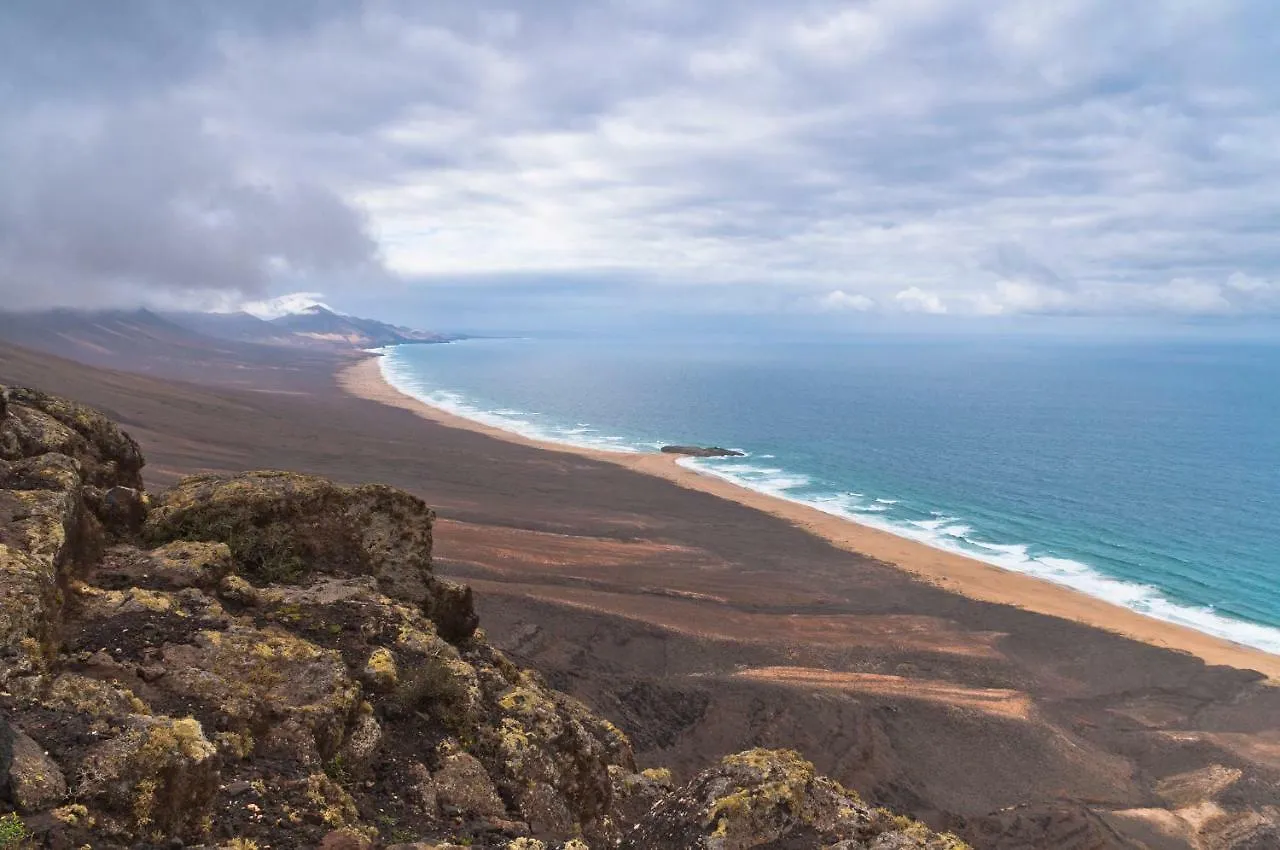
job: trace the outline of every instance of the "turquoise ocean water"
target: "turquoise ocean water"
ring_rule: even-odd
[[[703,337],[684,339],[500,339],[387,349],[383,373],[399,389],[449,411],[536,438],[627,451],[652,451],[667,443],[717,444],[745,450],[745,459],[681,461],[701,472],[999,566],[1048,579],[1153,616],[1280,654],[1280,345],[1258,342],[1195,341],[1126,343],[1002,338],[815,340]]]

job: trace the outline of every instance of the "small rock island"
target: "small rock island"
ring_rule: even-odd
[[[744,457],[745,453],[740,451],[713,446],[707,447],[680,445],[668,445],[661,447],[661,453],[703,458]]]

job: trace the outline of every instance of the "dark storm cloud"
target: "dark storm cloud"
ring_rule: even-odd
[[[0,198],[0,275],[8,307],[32,306],[45,302],[76,304],[109,300],[114,291],[151,288],[178,291],[223,290],[248,294],[264,292],[273,274],[353,269],[371,263],[377,249],[363,231],[361,216],[332,192],[314,185],[261,185],[241,178],[231,155],[201,131],[195,119],[145,107],[114,110],[90,127],[70,127],[60,122],[7,148],[0,169],[6,191]]]
[[[218,40],[245,27],[261,38],[304,31],[303,9],[318,10],[319,4],[284,3],[247,5],[151,2],[94,3],[51,2],[7,4],[0,13],[0,77],[9,83],[0,93],[0,119],[8,129],[0,142],[0,308],[110,304],[118,301],[260,294],[278,277],[343,272],[376,272],[378,249],[366,233],[364,216],[333,191],[315,182],[255,172],[252,161],[230,140],[206,127],[210,119],[177,95],[179,88],[218,62]]]

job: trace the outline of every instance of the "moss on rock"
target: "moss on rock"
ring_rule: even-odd
[[[362,679],[373,689],[380,692],[394,691],[399,682],[398,667],[393,653],[385,647],[379,647],[371,653],[362,670]]]
[[[179,590],[187,588],[215,589],[232,569],[231,550],[223,543],[207,542],[175,541],[148,551],[127,545],[116,545],[107,550],[96,572],[95,581],[101,585],[124,588],[135,587],[156,590]]]
[[[201,704],[221,718],[226,730],[249,735],[267,750],[274,748],[294,762],[318,767],[335,756],[359,704],[360,690],[350,678],[340,655],[277,628],[262,629],[235,622],[227,630],[200,632],[193,643],[164,646],[160,661],[168,671],[163,686],[173,696]]]
[[[15,456],[31,456],[53,452],[70,455],[81,462],[85,484],[108,488],[116,485],[142,490],[141,471],[145,462],[137,443],[106,416],[93,408],[30,388],[8,387],[8,415],[0,420],[0,457],[13,460]]]
[[[218,789],[219,763],[216,747],[205,737],[200,723],[190,718],[152,717],[135,716],[121,734],[92,751],[82,765],[76,793],[78,799],[94,803],[119,819],[134,833],[195,837],[204,832],[210,799]]]
[[[392,488],[375,485],[344,487],[318,477],[286,472],[268,471],[232,475],[201,475],[184,479],[153,506],[143,533],[156,544],[178,540],[202,540],[228,543],[238,571],[256,583],[295,582],[315,573],[376,576],[388,594],[419,602],[426,601],[430,567],[433,512],[419,499]]]
[[[67,793],[67,784],[61,769],[36,741],[19,729],[0,719],[0,789],[18,810],[28,814],[44,810],[61,803]]]
[[[621,846],[638,850],[743,850],[789,842],[788,846],[828,847],[846,842],[848,847],[900,848],[904,850],[961,850],[965,845],[953,836],[936,834],[912,820],[888,821],[835,781],[817,775],[812,764],[793,751],[756,749],[726,757],[718,767],[702,772],[687,785],[662,797],[626,836]]]

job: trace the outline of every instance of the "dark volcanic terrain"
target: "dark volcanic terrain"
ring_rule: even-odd
[[[641,767],[665,763],[684,779],[726,754],[754,746],[791,746],[873,802],[913,813],[935,827],[954,829],[980,848],[1280,848],[1280,692],[1255,673],[1222,667],[1067,621],[964,598],[913,579],[895,568],[836,549],[783,521],[714,497],[573,455],[532,449],[433,424],[406,412],[342,394],[331,376],[346,360],[316,355],[263,366],[254,347],[223,346],[231,387],[165,341],[148,350],[105,356],[86,345],[65,349],[77,358],[148,371],[147,376],[108,371],[0,344],[0,383],[33,386],[100,407],[138,439],[148,459],[147,485],[160,490],[188,472],[276,468],[322,474],[347,483],[380,482],[406,488],[437,508],[435,568],[475,586],[485,627],[493,643],[583,700],[631,734]]]

